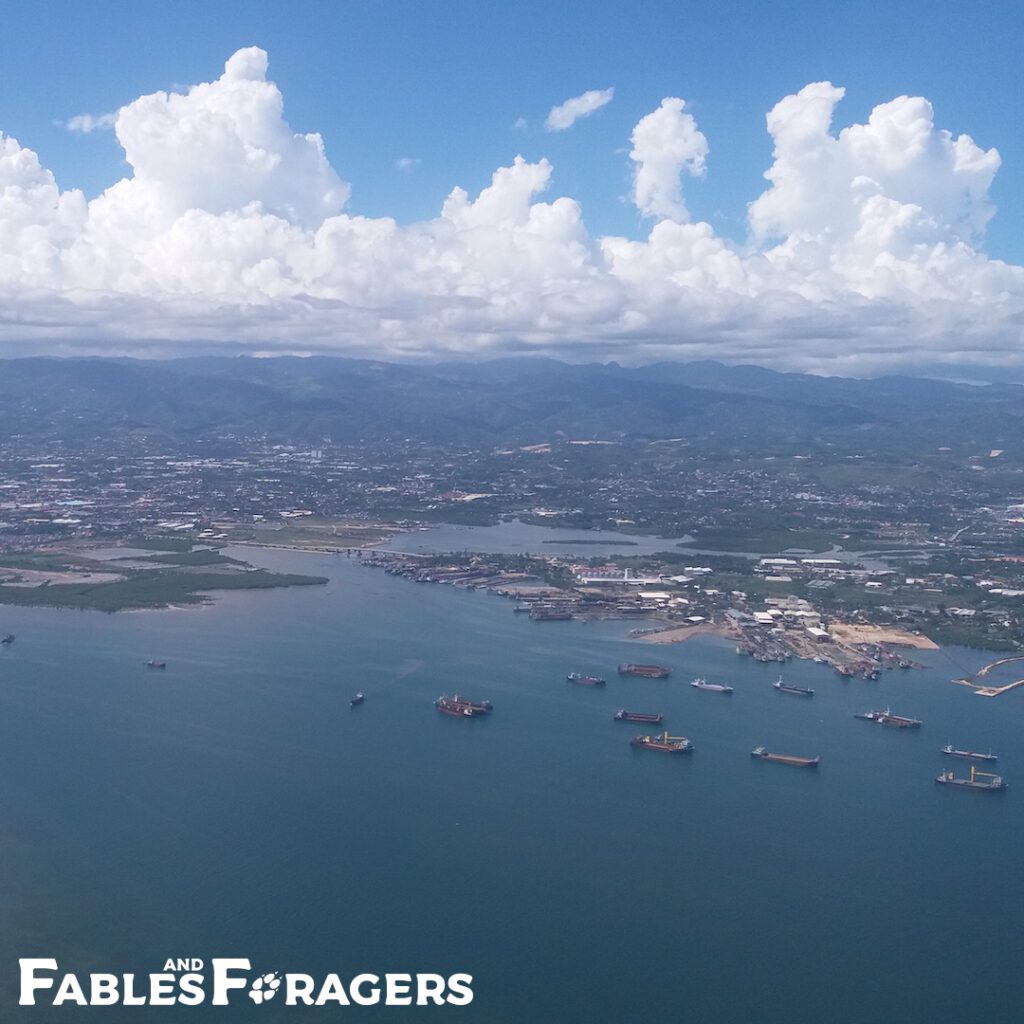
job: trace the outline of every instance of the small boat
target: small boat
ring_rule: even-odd
[[[817,767],[820,762],[820,757],[816,756],[812,758],[769,752],[764,746],[760,746],[751,751],[751,756],[757,759],[799,767]]]
[[[1001,776],[993,773],[980,772],[972,764],[969,778],[957,778],[953,771],[943,771],[935,779],[936,783],[961,788],[992,792],[1005,790],[1008,786]]]
[[[785,683],[781,677],[773,684],[773,688],[780,692],[810,697],[814,695],[815,690]]]
[[[12,644],[15,640],[15,634],[7,634],[0,639],[0,644],[4,645],[8,645]]]
[[[690,685],[695,688],[708,691],[730,694],[734,693],[734,687],[724,684],[709,683],[704,677],[698,677],[693,680]]]
[[[365,694],[362,692],[357,692],[350,700],[350,706],[355,707],[362,704],[365,700]]]
[[[570,672],[566,678],[568,682],[583,686],[593,686],[602,687],[606,685],[606,680],[602,678],[588,675],[577,672]]]
[[[688,738],[681,736],[671,736],[667,731],[663,734],[654,736],[648,735],[635,737],[630,741],[631,745],[638,748],[670,753],[688,753],[693,751],[693,744]]]
[[[614,714],[613,718],[618,721],[639,722],[656,724],[660,724],[663,720],[663,714],[659,713],[646,713],[632,712],[621,709]]]
[[[146,667],[149,669],[156,669],[161,670],[166,669],[166,662],[162,661],[152,660],[146,661]]]
[[[945,747],[941,748],[941,753],[950,756],[967,759],[993,762],[998,760],[998,756],[990,752],[984,753],[966,750],[955,749],[951,744],[947,744]]]

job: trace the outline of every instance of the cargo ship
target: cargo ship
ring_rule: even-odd
[[[887,707],[884,711],[873,711],[857,714],[853,717],[875,722],[880,725],[897,728],[919,728],[923,723],[919,720],[892,714]]]
[[[659,713],[648,713],[632,712],[621,709],[614,714],[614,719],[619,721],[636,722],[659,724],[663,721],[663,714]]]
[[[688,738],[681,736],[671,736],[667,731],[663,734],[654,736],[648,735],[635,737],[630,741],[632,746],[639,748],[671,753],[688,753],[693,751],[693,745]]]
[[[166,662],[154,660],[150,660],[146,662],[146,667],[150,669],[157,669],[161,670],[166,669]]]
[[[648,678],[667,678],[671,673],[671,669],[658,665],[651,665],[627,663],[619,664],[617,671],[621,675],[630,675]]]
[[[350,706],[355,707],[361,705],[365,700],[365,694],[362,692],[357,692],[350,700]]]
[[[776,682],[772,684],[774,689],[780,692],[810,697],[814,695],[814,690],[786,683],[780,677]]]
[[[567,681],[576,685],[602,687],[606,685],[606,680],[602,678],[588,675],[577,672],[572,672],[567,675]]]
[[[1006,789],[1007,785],[1001,776],[996,774],[978,771],[975,766],[971,766],[970,778],[957,778],[953,771],[943,771],[936,778],[936,783],[962,788],[984,791],[1001,791]]]
[[[704,677],[698,677],[693,680],[690,685],[695,688],[709,691],[730,694],[734,693],[734,687],[724,684],[708,683]]]
[[[751,756],[758,759],[799,767],[817,767],[820,762],[820,757],[816,756],[812,758],[769,752],[764,746],[760,746],[751,751]]]
[[[565,609],[536,606],[531,609],[529,613],[529,618],[534,621],[564,621],[573,619],[573,613]]]
[[[994,762],[998,760],[998,756],[990,752],[984,753],[967,750],[963,750],[955,749],[950,743],[941,749],[941,753],[950,756],[973,760]]]
[[[494,708],[490,701],[474,702],[456,694],[451,697],[444,695],[436,699],[434,703],[438,710],[445,714],[457,717],[472,717],[490,714]]]

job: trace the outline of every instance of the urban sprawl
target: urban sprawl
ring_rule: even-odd
[[[0,455],[0,602],[105,608],[132,607],[133,597],[90,605],[87,596],[112,595],[136,572],[151,584],[175,573],[203,571],[204,591],[257,570],[222,551],[228,546],[262,545],[337,552],[415,581],[491,590],[509,597],[515,610],[536,619],[635,617],[634,635],[652,643],[675,642],[710,631],[734,640],[739,653],[767,661],[798,657],[831,664],[839,674],[872,676],[887,668],[913,668],[937,642],[1012,652],[1024,646],[1024,498],[1019,469],[1002,450],[967,452],[940,448],[911,462],[822,452],[770,455],[703,449],[680,438],[649,442],[564,439],[519,447],[477,447],[401,442],[297,446],[244,437],[197,443],[188,450],[137,437],[75,444],[8,438]],[[402,551],[401,535],[443,523],[484,526],[508,521],[562,528],[527,554]],[[96,551],[121,545],[157,550],[142,562],[97,558]],[[602,535],[600,556],[588,555],[588,530],[615,531],[617,540]],[[323,580],[294,576],[282,585]],[[138,604],[159,602],[156,590]]]

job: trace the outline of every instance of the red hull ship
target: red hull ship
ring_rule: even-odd
[[[493,706],[490,701],[474,702],[456,694],[450,697],[446,695],[440,697],[435,700],[435,706],[442,713],[456,717],[473,717],[490,714],[493,710]]]

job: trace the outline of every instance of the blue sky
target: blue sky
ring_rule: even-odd
[[[270,74],[284,93],[287,117],[295,131],[320,131],[331,162],[353,188],[350,211],[408,221],[432,216],[456,183],[473,192],[486,184],[493,169],[521,152],[528,160],[547,156],[555,166],[553,189],[580,199],[592,230],[635,235],[641,229],[635,209],[620,200],[629,192],[629,170],[624,153],[633,124],[667,95],[684,96],[710,142],[707,178],[687,188],[691,212],[737,241],[744,236],[746,205],[761,191],[772,148],[763,120],[773,103],[811,81],[827,79],[848,89],[837,115],[841,124],[863,120],[874,105],[905,93],[930,99],[939,125],[998,149],[1004,161],[991,192],[998,211],[988,228],[985,249],[993,256],[1024,263],[1024,141],[1019,103],[1024,85],[1024,6],[1018,2],[784,3],[574,3],[403,2],[179,3],[18,3],[5,5],[4,86],[0,93],[0,128],[37,151],[62,184],[95,195],[125,172],[122,153],[111,133],[74,136],[52,122],[84,112],[108,112],[144,93],[210,79],[235,49],[256,44],[270,52]],[[610,86],[617,90],[613,104],[571,132],[553,136],[541,127],[549,107],[586,90]],[[396,173],[393,162],[406,155],[423,160],[411,175]],[[530,123],[525,133],[512,127],[521,116]]]
[[[236,334],[272,349],[319,350],[340,332],[351,338],[367,327],[332,320],[312,331],[307,313],[291,321],[296,300],[372,309],[381,353],[400,356],[414,334],[441,328],[423,312],[424,302],[445,305],[446,351],[559,350],[558,328],[608,345],[576,350],[581,357],[651,342],[637,358],[665,356],[673,336],[681,357],[712,354],[824,370],[864,325],[863,366],[894,344],[881,328],[910,332],[915,349],[906,362],[1017,360],[1024,292],[1017,266],[1024,263],[1024,142],[1020,128],[1024,5],[1017,2],[790,3],[662,3],[322,2],[177,3],[6,3],[0,10],[4,32],[0,132],[37,156],[63,193],[80,188],[88,201],[133,172],[122,147],[131,128],[72,133],[65,125],[76,114],[105,115],[159,90],[183,93],[197,83],[216,82],[233,52],[257,46],[269,54],[267,77],[283,94],[285,130],[321,134],[329,172],[352,188],[343,214],[371,219],[378,236],[387,216],[415,230],[372,256],[383,277],[359,288],[347,270],[367,253],[367,234],[328,276],[311,277],[298,248],[245,251],[236,269],[259,293],[243,294],[226,285],[214,294],[153,265],[183,231],[185,208],[167,213],[183,194],[209,196],[209,183],[139,183],[131,210],[150,204],[166,220],[132,243],[121,220],[117,241],[139,266],[89,276],[74,268],[105,260],[111,244],[95,242],[97,226],[110,227],[105,205],[63,211],[54,233],[37,282],[27,264],[0,286],[49,290],[55,302],[24,317],[56,317],[55,333],[82,343],[105,332],[171,343],[200,334],[211,345]],[[753,239],[749,207],[766,189],[773,147],[764,119],[774,105],[818,81],[845,87],[845,98],[820,100],[835,105],[832,135],[900,95],[926,97],[935,112],[926,147],[941,148],[941,131],[971,136],[979,154],[997,148],[1002,165],[955,181],[937,165],[915,168],[871,187],[904,210],[854,227],[821,223],[809,180],[799,196],[775,196],[762,212],[763,237]],[[434,221],[454,186],[464,187],[471,202],[518,153],[536,169],[533,204],[570,196],[580,209],[589,252],[574,284],[554,269],[579,242],[577,229],[565,221],[543,274],[525,265],[514,289],[504,280],[415,282],[394,296],[383,278],[448,246],[446,230],[414,228]],[[666,149],[630,157],[632,133],[666,96],[685,100],[685,113],[656,126],[669,150],[672,132],[699,130],[706,142],[705,174],[677,166],[687,213],[653,212],[637,200],[635,175],[665,159]],[[963,353],[958,338],[971,333],[969,317],[927,315],[928,296],[949,294],[948,282],[976,274],[963,293],[986,309],[1003,302]],[[192,299],[234,306],[267,301],[278,319],[303,326],[262,333],[240,318],[206,330],[209,317],[184,310]],[[612,88],[615,99],[565,132],[546,132],[543,120],[554,105],[589,90]],[[114,323],[110,311],[77,315],[100,294],[132,297],[135,326]],[[850,189],[870,174],[850,154],[822,188]],[[438,257],[440,267],[471,269],[480,256],[464,243]],[[499,326],[466,321],[466,295],[501,312]],[[277,195],[258,190],[238,194],[238,209],[254,199],[288,222]],[[972,224],[988,226],[967,236],[949,197],[963,187]],[[678,238],[653,244],[652,225],[660,218],[685,223]],[[785,278],[765,276],[762,257],[781,239],[790,247],[771,254],[773,275],[785,258]],[[523,238],[504,237],[490,248],[522,252]],[[287,267],[287,283],[265,281],[269,264]],[[397,340],[380,323],[405,322],[418,318]],[[775,350],[752,340],[769,320]],[[795,249],[809,235],[821,249],[813,259]],[[524,207],[515,216],[528,239],[535,233]],[[0,346],[9,351],[21,335],[0,329]],[[42,326],[32,332],[34,346],[54,343]],[[567,302],[586,304],[588,313],[563,317]],[[898,288],[881,280],[900,261]],[[754,305],[783,294],[768,316]],[[708,224],[716,256],[696,234]],[[1009,273],[978,262],[995,259],[1014,265]],[[148,129],[139,121],[134,139],[141,152]],[[819,347],[812,356],[799,346],[811,334]],[[828,268],[835,280],[801,283]],[[907,174],[923,178],[919,193],[908,185]],[[694,349],[698,335],[717,349]],[[921,284],[920,306],[906,298]]]

